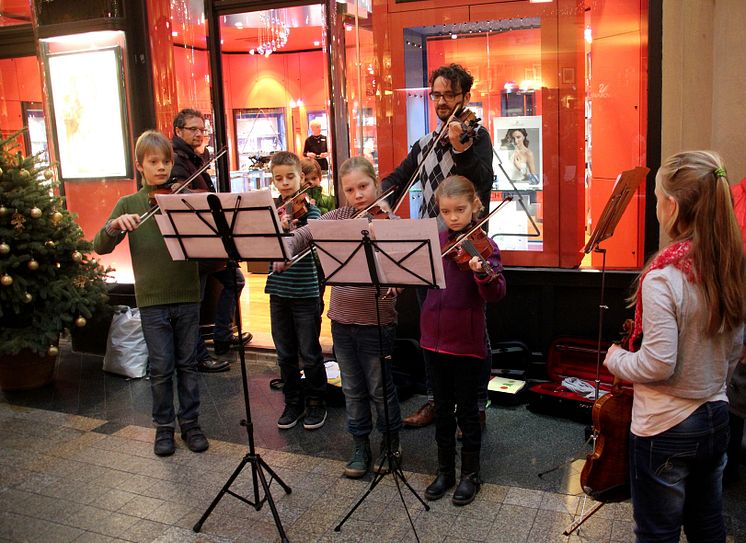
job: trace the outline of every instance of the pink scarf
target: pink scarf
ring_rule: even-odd
[[[671,265],[682,271],[688,281],[692,283],[696,282],[696,277],[693,265],[693,260],[690,255],[691,247],[691,240],[679,241],[668,246],[655,257],[649,266],[642,274],[639,281],[639,287],[636,300],[635,307],[634,327],[629,339],[628,350],[635,351],[639,349],[642,332],[642,320],[643,306],[641,293],[643,281],[648,273],[653,270],[665,268],[666,266]]]

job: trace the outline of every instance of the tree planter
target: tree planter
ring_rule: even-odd
[[[0,389],[7,391],[27,390],[42,387],[52,382],[56,363],[59,356],[40,355],[30,350],[26,349],[14,355],[3,355],[0,359]]]

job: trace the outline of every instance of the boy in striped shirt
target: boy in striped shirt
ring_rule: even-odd
[[[284,386],[285,408],[277,423],[279,429],[289,429],[295,426],[302,417],[304,429],[311,430],[322,427],[327,415],[325,404],[326,375],[323,356],[319,340],[321,321],[320,312],[319,285],[314,256],[309,254],[285,272],[269,274],[264,292],[270,295],[270,313],[272,333]],[[299,158],[295,154],[283,151],[274,154],[270,163],[273,183],[280,195],[276,203],[278,210],[299,192],[304,176]],[[308,212],[302,217],[292,217],[292,204],[286,205],[287,211],[281,212],[283,227],[289,231],[306,224],[308,219],[318,219],[321,214],[315,205],[307,203]],[[301,380],[299,358],[303,361],[305,379]]]

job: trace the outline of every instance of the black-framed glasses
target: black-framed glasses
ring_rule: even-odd
[[[445,101],[449,102],[464,94],[463,92],[455,93],[446,93],[430,92],[429,95],[430,99],[434,102],[438,102],[442,97]]]
[[[208,134],[208,129],[204,128],[196,127],[182,127],[182,130],[187,130],[193,133],[198,132],[202,133],[203,134]]]

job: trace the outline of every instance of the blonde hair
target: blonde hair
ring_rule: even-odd
[[[659,169],[657,176],[661,191],[676,202],[676,208],[667,227],[673,242],[691,240],[691,255],[699,286],[702,290],[709,316],[705,332],[710,336],[732,331],[742,323],[745,317],[746,282],[744,250],[741,234],[735,217],[730,189],[721,157],[713,151],[698,150],[677,153],[666,160]],[[639,280],[635,294],[635,298],[640,290]]]
[[[476,192],[475,186],[470,180],[463,176],[458,175],[454,175],[446,178],[439,184],[435,191],[435,197],[438,202],[443,197],[455,198],[459,197],[463,197],[474,204],[474,211],[473,216],[475,217],[481,212],[484,207]]]
[[[365,158],[361,156],[357,156],[346,159],[339,168],[339,175],[340,179],[355,170],[360,171],[374,182],[374,186],[378,189],[379,182],[373,165]]]
[[[309,158],[303,158],[300,162],[302,172],[306,177],[314,173],[321,179],[322,173],[321,168],[319,164],[315,159]]]
[[[150,129],[144,132],[138,137],[135,147],[135,154],[137,162],[140,164],[144,162],[146,154],[150,154],[156,152],[160,152],[168,161],[173,162],[173,151],[171,143],[160,131]]]

